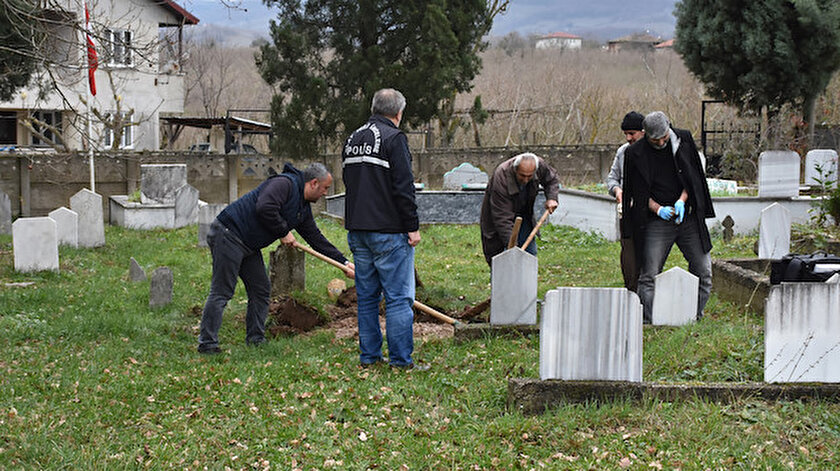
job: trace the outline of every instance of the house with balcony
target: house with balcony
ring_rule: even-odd
[[[96,150],[114,149],[155,150],[160,148],[160,117],[182,115],[184,106],[184,76],[181,68],[183,27],[196,24],[200,20],[172,0],[88,0],[90,19],[89,27],[98,58],[98,66],[94,73],[96,94],[92,96],[88,79],[88,63],[85,34],[85,3],[81,0],[52,0],[44,14],[55,20],[44,23],[49,43],[43,49],[43,66],[27,88],[19,90],[11,101],[0,103],[0,150],[37,149],[82,150],[89,145]]]

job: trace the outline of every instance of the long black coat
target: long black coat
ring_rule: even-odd
[[[653,157],[653,146],[643,137],[625,150],[623,199],[621,227],[622,237],[632,237],[635,242],[637,255],[641,255],[641,246],[647,221],[651,217],[655,217],[648,208],[648,202],[650,198],[650,186],[654,167],[658,164]],[[688,203],[692,210],[685,218],[695,218],[700,232],[702,247],[707,253],[712,247],[710,235],[704,218],[716,217],[699,154],[690,132],[679,129],[671,129],[671,138],[667,145],[670,147],[679,178],[689,197]]]

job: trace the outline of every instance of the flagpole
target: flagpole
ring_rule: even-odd
[[[87,91],[87,108],[86,112],[87,118],[87,123],[86,127],[88,150],[90,177],[90,190],[95,193],[95,177],[94,154],[91,136],[91,121],[90,102],[92,98],[88,87],[85,87]]]
[[[92,40],[89,23],[89,12],[87,2],[84,3],[85,15],[85,55],[87,59],[88,83],[86,87],[86,128],[90,178],[90,190],[95,193],[95,171],[91,119],[91,102],[95,93],[94,71],[98,65],[98,61]]]

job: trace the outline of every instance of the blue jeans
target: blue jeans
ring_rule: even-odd
[[[665,221],[657,217],[649,220],[643,235],[644,243],[638,285],[638,294],[643,305],[644,321],[649,324],[652,319],[652,312],[655,284],[655,276],[661,272],[672,247],[675,242],[688,263],[688,271],[699,278],[697,313],[698,320],[702,317],[704,308],[709,298],[712,284],[712,272],[710,252],[703,251],[697,219],[693,217],[686,217],[682,224],[678,225],[670,221]]]
[[[248,296],[248,302],[246,316],[246,342],[250,344],[258,344],[265,341],[264,331],[265,322],[268,312],[271,285],[265,267],[261,251],[251,249],[245,245],[219,221],[215,220],[210,226],[207,237],[207,242],[212,254],[213,266],[210,291],[203,310],[198,341],[200,350],[217,347],[223,312],[228,302],[233,296],[238,277],[242,279]]]
[[[522,223],[520,227],[520,230],[517,236],[517,246],[521,247],[530,234],[533,229],[534,224],[532,224],[530,217],[523,217]],[[536,237],[529,243],[528,247],[523,248],[526,252],[536,256],[537,252]]]
[[[348,243],[353,255],[355,270],[355,283],[358,299],[358,322],[360,353],[360,362],[366,365],[382,360],[382,335],[379,323],[379,303],[383,293],[386,303],[386,331],[390,362],[393,366],[406,366],[412,364],[413,342],[413,307],[415,292],[414,263],[414,248],[408,244],[407,234],[401,232],[396,234],[358,231],[349,231],[348,236]]]

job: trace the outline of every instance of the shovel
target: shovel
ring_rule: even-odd
[[[521,247],[510,248],[492,258],[491,285],[490,323],[497,325],[507,324],[532,325],[536,323],[537,277],[537,258],[524,250],[531,243],[539,229],[549,215],[549,210],[545,211]],[[511,240],[518,236],[518,231],[511,234]]]
[[[324,255],[309,247],[302,245],[296,241],[294,243],[294,247],[316,257],[317,258],[349,274],[353,272],[350,268]],[[413,304],[414,307],[419,310],[446,323],[453,325],[460,325],[459,321],[440,312],[415,300]]]

